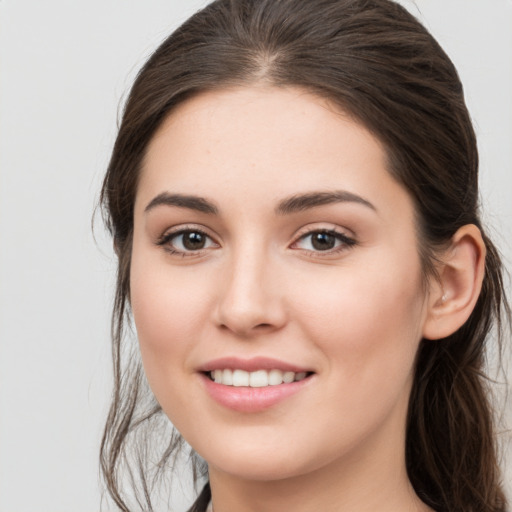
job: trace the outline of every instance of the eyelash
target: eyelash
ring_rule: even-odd
[[[335,242],[339,242],[338,246],[324,251],[320,250],[316,250],[302,249],[307,253],[316,257],[326,257],[339,254],[340,253],[348,250],[358,244],[356,240],[334,229],[313,229],[299,236],[296,241],[292,243],[292,248],[300,242],[314,235],[319,235],[319,234],[332,236],[335,238]]]
[[[320,250],[316,250],[302,249],[307,253],[316,256],[331,256],[347,250],[358,244],[355,239],[333,229],[313,229],[302,234],[292,243],[290,247],[295,250],[301,250],[298,248],[294,248],[298,243],[314,235],[320,234],[333,236],[337,242],[340,242],[338,246],[324,251]],[[171,243],[172,240],[182,235],[189,233],[195,233],[205,237],[218,246],[218,244],[204,230],[194,227],[186,227],[178,230],[166,233],[158,240],[156,244],[163,247],[169,254],[184,257],[192,257],[201,255],[211,247],[194,250],[180,250],[175,248]]]
[[[214,239],[205,232],[205,231],[196,227],[186,227],[178,230],[166,233],[157,241],[157,245],[163,247],[165,251],[173,255],[184,257],[191,257],[200,255],[209,248],[203,248],[195,251],[191,250],[187,250],[185,251],[174,248],[171,243],[172,240],[182,235],[189,233],[195,233],[201,235],[210,240]]]

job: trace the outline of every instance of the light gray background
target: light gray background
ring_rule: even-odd
[[[205,2],[201,0],[89,0],[85,2],[62,0],[0,0],[0,437],[0,512],[90,512],[100,510],[97,452],[110,389],[109,319],[112,296],[114,265],[110,244],[98,222],[96,245],[91,234],[91,218],[115,133],[118,105],[142,62],[167,34]],[[510,264],[512,257],[512,6],[511,0],[401,0],[428,25],[458,67],[479,138],[483,202],[498,243]],[[507,480],[512,483],[512,463],[508,464]]]

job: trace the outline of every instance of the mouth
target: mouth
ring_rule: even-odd
[[[207,394],[216,402],[223,407],[239,413],[260,413],[277,406],[281,403],[290,400],[292,396],[299,394],[304,390],[308,389],[313,382],[315,373],[306,371],[294,372],[290,370],[270,369],[262,369],[249,371],[240,369],[236,368],[216,368],[200,372]]]
[[[299,371],[301,372],[285,371],[278,369],[261,369],[253,371],[248,371],[241,369],[219,368],[207,372],[203,372],[210,380],[218,384],[235,387],[244,387],[259,388],[275,386],[297,382],[304,380],[311,376],[314,372]]]
[[[294,395],[304,393],[309,389],[315,380],[316,372],[309,368],[297,365],[287,361],[264,356],[253,357],[249,359],[228,356],[210,361],[201,366],[198,370],[207,393],[213,400],[223,407],[236,412],[247,413],[259,413],[278,406],[283,402],[292,403],[287,401]]]

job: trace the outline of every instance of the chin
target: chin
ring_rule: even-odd
[[[259,481],[273,481],[282,480],[299,476],[315,470],[326,461],[317,460],[318,456],[312,453],[312,457],[307,457],[298,458],[299,450],[289,447],[264,445],[263,443],[249,443],[245,442],[238,445],[232,444],[228,450],[219,444],[219,451],[212,451],[210,446],[202,456],[208,461],[209,467],[242,480]]]
[[[293,463],[287,463],[286,461],[259,457],[260,458],[247,459],[243,460],[239,457],[233,457],[233,459],[226,460],[222,460],[217,463],[213,462],[209,464],[210,469],[212,467],[223,473],[229,474],[238,479],[250,481],[274,481],[283,480],[305,474],[307,470]]]

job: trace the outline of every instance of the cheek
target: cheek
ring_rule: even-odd
[[[381,374],[386,371],[410,371],[421,335],[421,327],[424,315],[424,296],[419,262],[413,258],[397,266],[397,259],[381,257],[365,264],[349,267],[334,275],[318,276],[308,284],[308,294],[298,304],[300,311],[296,316],[303,319],[303,327],[316,342],[321,350],[329,354],[336,363],[342,365],[347,374],[360,374],[364,372]]]
[[[165,261],[166,255],[139,254],[134,250],[131,271],[131,305],[138,336],[142,358],[148,379],[153,388],[160,378],[167,379],[176,374],[176,370],[186,371],[187,365],[186,356],[199,337],[207,315],[207,297],[204,286],[204,281],[200,280],[190,267],[173,272]]]
[[[318,280],[308,289],[307,300],[301,301],[301,311],[296,315],[303,319],[302,329],[323,356],[325,384],[325,413],[346,435],[339,439],[356,439],[373,431],[394,411],[399,411],[396,429],[402,428],[410,393],[415,359],[421,335],[421,325],[424,313],[420,268],[413,265],[408,269],[402,269],[400,279],[396,272],[386,272],[384,264],[371,267],[364,265],[360,271],[354,268],[346,273],[340,273],[337,278]],[[345,411],[339,415],[334,411]]]
[[[199,398],[193,394],[198,391],[190,387],[190,376],[194,373],[191,362],[198,348],[202,330],[206,320],[206,309],[204,284],[198,283],[186,272],[171,272],[168,265],[161,266],[150,263],[146,258],[141,266],[134,257],[131,274],[131,298],[133,315],[137,331],[142,361],[146,377],[155,397],[176,428],[190,434],[196,427],[193,422],[189,424],[190,404]]]

